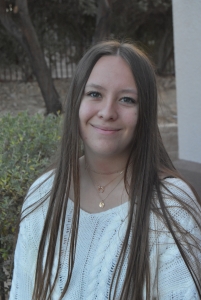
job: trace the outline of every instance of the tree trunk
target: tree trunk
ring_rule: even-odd
[[[19,17],[19,25],[15,22],[13,20],[6,11],[5,0],[0,0],[0,19],[2,23],[9,33],[16,38],[21,45],[25,50],[28,57],[35,76],[38,82],[42,95],[44,99],[47,111],[47,114],[52,113],[56,114],[62,111],[62,106],[60,101],[59,96],[54,86],[51,74],[48,68],[41,48],[34,28],[31,21],[28,10],[27,0],[16,0],[16,5],[14,11]]]
[[[93,39],[93,43],[99,42],[100,41],[105,40],[109,37],[110,33],[111,15],[112,0],[98,0],[97,16],[96,21],[96,27]]]

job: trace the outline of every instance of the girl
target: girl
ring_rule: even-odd
[[[31,187],[23,205],[19,234],[15,253],[14,272],[10,300],[44,300],[51,299],[84,300],[88,299],[107,300],[129,300],[153,299],[168,300],[201,299],[201,204],[199,199],[174,168],[162,143],[157,124],[157,93],[155,76],[153,68],[147,57],[133,45],[114,41],[107,41],[94,46],[85,54],[78,65],[70,87],[66,104],[62,138],[59,158],[54,169],[40,177]]]

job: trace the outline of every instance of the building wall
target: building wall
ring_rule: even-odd
[[[175,51],[176,78],[177,96],[178,124],[178,135],[179,159],[200,163],[201,163],[201,16],[201,0],[172,0],[173,8],[174,41]]]

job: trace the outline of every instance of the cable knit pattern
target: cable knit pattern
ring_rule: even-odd
[[[107,300],[109,296],[109,291],[114,269],[119,255],[127,224],[127,217],[129,206],[128,202],[104,212],[91,214],[81,210],[75,262],[70,286],[63,300]],[[152,299],[169,300],[197,300],[199,299],[195,286],[187,268],[184,263],[171,235],[168,231],[163,223],[152,213],[150,217],[150,235],[149,239],[150,245],[151,287],[152,295]],[[37,255],[40,239],[48,205],[48,199],[30,214],[21,222],[19,235],[15,253],[14,270],[12,285],[10,296],[10,300],[31,300],[32,296]],[[69,252],[68,243],[73,207],[73,203],[69,198],[62,249],[61,266],[58,281],[55,288],[52,300],[58,300],[66,281],[68,269],[68,258]],[[171,199],[168,194],[165,197],[166,205],[170,207],[171,214],[187,232],[194,234],[197,239],[201,239],[200,234],[193,221],[185,211],[180,207],[176,201]],[[32,186],[29,191],[29,196],[23,206],[23,211],[31,205],[33,205],[49,192],[53,181],[53,175],[34,191],[38,184],[42,183],[51,173],[50,172],[40,177]],[[174,193],[192,206],[197,205],[185,195],[185,191],[193,197],[192,193],[186,184],[177,179],[167,179],[166,184]],[[120,299],[120,293],[125,276],[127,258],[122,269],[116,299]],[[57,259],[55,259],[52,275],[53,279],[56,272]],[[156,274],[158,268],[158,280],[156,283]]]

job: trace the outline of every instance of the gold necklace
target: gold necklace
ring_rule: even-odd
[[[85,168],[90,170],[91,172],[101,175],[108,175],[117,174],[115,173],[123,174],[121,173],[125,170],[124,169],[120,171],[117,171],[106,173],[97,172],[97,171],[90,169],[88,164],[85,164]]]
[[[120,173],[120,174],[119,173],[117,177],[116,177],[106,185],[104,186],[100,186],[99,184],[98,188],[99,187],[98,189],[99,193],[97,191],[96,187],[92,178],[90,174],[89,169],[87,169],[88,171],[89,176],[96,191],[98,196],[99,197],[101,201],[99,202],[99,206],[100,208],[104,208],[105,204],[105,201],[114,190],[120,183],[122,179],[122,177],[114,187],[104,199],[101,198],[99,194],[100,192],[100,191],[103,187],[103,191],[104,193],[104,188],[116,179],[118,176],[124,172],[122,170]]]
[[[108,183],[107,184],[103,186],[104,185],[97,184],[97,188],[99,193],[101,193],[105,192],[105,188],[116,179],[118,178],[119,175],[120,176],[123,172],[122,170],[118,175]]]
[[[122,179],[122,177],[120,180],[111,191],[104,199],[101,199],[100,203],[99,201],[99,206],[100,208],[104,208],[105,204],[105,201],[114,190],[120,183]],[[98,196],[101,198],[99,194]]]
[[[86,163],[85,168],[88,170],[93,172],[97,174],[104,175],[109,175],[118,173],[118,175],[105,185],[97,184],[94,185],[98,187],[97,188],[97,189],[99,193],[103,193],[105,192],[105,188],[116,179],[118,179],[116,178],[122,174],[124,170],[120,171],[116,171],[112,173],[99,173],[95,171],[90,169],[88,165]],[[90,174],[90,177],[92,180],[91,176]],[[94,182],[92,183],[94,184]]]

